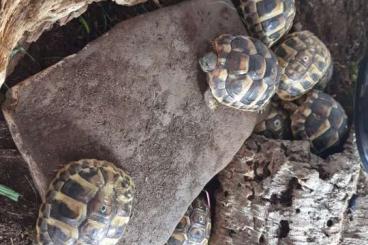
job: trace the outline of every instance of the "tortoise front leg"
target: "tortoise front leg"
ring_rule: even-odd
[[[214,111],[218,108],[219,104],[219,103],[213,95],[210,88],[208,88],[204,94],[204,99],[206,103],[207,106],[213,111]]]

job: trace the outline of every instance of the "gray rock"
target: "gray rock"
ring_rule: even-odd
[[[104,159],[115,163],[130,174],[136,183],[137,190],[132,218],[121,244],[163,244],[169,237],[187,208],[209,180],[229,163],[244,141],[250,135],[257,119],[257,114],[243,112],[221,106],[216,112],[209,111],[203,99],[206,83],[205,75],[199,71],[198,57],[206,52],[209,47],[209,40],[222,33],[246,34],[242,24],[230,1],[193,0],[134,18],[117,25],[114,29],[85,48],[81,52],[66,59],[12,88],[3,107],[3,111],[17,145],[28,164],[39,193],[44,196],[47,185],[60,165],[84,158]]]

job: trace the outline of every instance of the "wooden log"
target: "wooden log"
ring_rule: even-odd
[[[359,245],[366,244],[368,240],[368,178],[367,173],[361,172],[356,193],[350,201],[348,208],[345,213],[344,226],[342,237],[340,245]]]
[[[53,24],[57,22],[61,25],[63,25],[72,19],[82,14],[92,2],[98,2],[102,0],[18,0],[2,0],[0,3],[0,86],[2,85],[6,77],[7,67],[9,63],[9,59],[12,51],[20,41],[33,42],[46,30],[50,28]],[[126,5],[133,5],[147,1],[145,0],[114,0],[117,4]]]
[[[322,159],[310,153],[308,143],[297,141],[293,142],[285,141],[269,140],[259,136],[252,136],[244,145],[227,168],[219,174],[221,188],[216,194],[216,212],[211,240],[211,244],[218,245],[263,244],[273,245],[280,244],[323,244],[338,245],[345,230],[346,238],[355,236],[359,228],[355,227],[359,222],[368,223],[364,220],[367,215],[367,204],[363,204],[363,208],[357,214],[357,221],[345,229],[346,212],[348,209],[351,198],[356,191],[360,169],[358,156],[352,140],[347,143],[344,153],[335,154],[327,159]],[[364,235],[359,241],[363,241]],[[366,195],[362,200],[366,200]]]

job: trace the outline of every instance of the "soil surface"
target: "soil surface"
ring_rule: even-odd
[[[27,167],[26,166],[24,161],[16,149],[14,144],[11,140],[11,137],[3,118],[1,116],[0,129],[0,167],[1,171],[0,178],[0,183],[10,187],[22,195],[18,202],[14,202],[1,196],[0,197],[0,244],[31,244],[34,233],[33,225],[35,224],[37,211],[40,201],[35,189]]]
[[[336,96],[337,100],[341,102],[350,117],[352,113],[352,106],[353,90],[357,73],[357,64],[364,54],[366,49],[368,19],[366,17],[368,13],[368,6],[365,0],[297,0],[297,10],[296,23],[304,29],[312,31],[325,42],[330,49],[334,60],[334,73],[333,78],[327,88],[327,92]],[[21,46],[14,51],[14,57],[23,56],[13,72],[8,78],[2,89],[4,92],[7,87],[11,86],[57,62],[67,56],[80,50],[88,43],[107,31],[118,22],[155,9],[160,8],[152,0],[147,3],[132,7],[123,7],[110,2],[104,2],[91,5],[86,13],[62,27],[56,26],[51,30],[43,34],[38,41],[30,45],[28,52],[24,52]],[[7,130],[3,128],[0,132],[0,151],[4,157],[0,157],[0,182],[23,194],[17,203],[0,196],[0,244],[31,244],[38,205],[40,200],[35,191],[28,171],[24,162],[20,159],[18,154]],[[162,6],[174,4],[182,0],[160,0]],[[0,118],[2,124],[4,118]],[[9,149],[3,152],[1,149]],[[234,0],[235,4],[239,0]]]

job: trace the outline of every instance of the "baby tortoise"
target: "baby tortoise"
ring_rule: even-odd
[[[133,181],[126,173],[109,162],[89,159],[69,163],[62,169],[57,174],[50,184],[45,201],[40,207],[39,214],[36,226],[37,244],[49,245],[64,244],[86,244],[97,245],[99,244],[110,245],[116,244],[122,236],[126,226],[130,218],[135,187]]]
[[[257,38],[261,40],[269,47],[270,47],[276,42],[285,34],[291,29],[296,12],[295,4],[295,0],[240,0],[240,8],[242,13],[244,17],[244,21],[246,25],[249,32]]]
[[[273,95],[274,95],[279,84],[280,71],[276,57],[271,50],[264,45],[261,41],[247,36],[223,34],[216,38],[213,42],[214,52],[207,53],[199,62],[202,70],[207,73],[207,77],[209,88],[205,95],[206,101],[211,109],[215,109],[219,103],[241,110],[248,111],[260,111],[267,105]]]
[[[332,61],[326,73],[315,86],[314,88],[319,90],[324,91],[327,87],[327,86],[331,79],[333,75],[334,70],[333,66],[333,62]]]
[[[175,229],[172,235],[166,245],[207,245],[210,236],[211,228],[211,224],[210,211],[208,203],[206,199],[203,195],[201,195],[195,199],[186,212],[184,216],[179,223]]]
[[[268,138],[277,139],[289,139],[291,134],[290,125],[290,119],[288,113],[279,106],[274,102],[273,102],[270,109],[269,113],[266,118],[266,119],[257,124],[254,131],[258,134],[262,135]]]
[[[312,90],[306,97],[305,102],[291,115],[291,126],[293,137],[299,140],[310,140],[312,151],[317,154],[322,156],[339,147],[346,138],[348,129],[348,121],[347,116],[342,106],[329,95],[317,90]]]
[[[330,52],[323,42],[317,38],[314,34],[308,31],[302,31],[300,32],[296,32],[288,35],[284,41],[275,49],[275,54],[277,55],[282,71],[279,88],[277,92],[278,95],[281,99],[289,101],[295,100],[312,89],[322,78],[327,79],[328,75],[332,68],[332,60]]]

